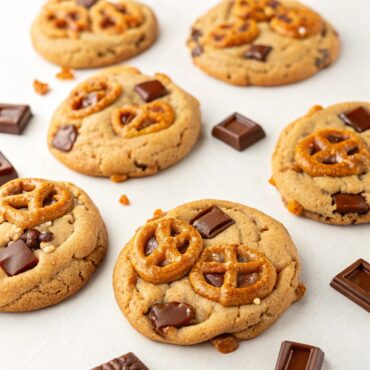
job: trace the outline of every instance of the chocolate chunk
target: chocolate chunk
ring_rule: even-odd
[[[55,235],[51,232],[47,231],[45,232],[43,232],[39,235],[38,240],[40,243],[43,242],[49,242],[53,240],[54,236]]]
[[[28,229],[30,230],[26,230],[20,238],[21,239],[25,242],[30,249],[38,249],[40,246],[39,238],[41,233],[38,230],[34,229]]]
[[[96,92],[92,92],[84,96],[78,109],[85,109],[96,105],[98,101],[98,96]]]
[[[77,4],[85,7],[88,8],[92,7],[97,1],[98,0],[77,0]]]
[[[357,261],[333,278],[330,285],[349,299],[363,308],[370,313],[370,264],[362,259],[357,260]]]
[[[52,146],[57,149],[61,151],[68,152],[72,149],[75,142],[77,138],[78,134],[76,127],[73,125],[68,125],[64,126],[61,126],[56,133],[52,141]]]
[[[370,114],[368,110],[363,107],[359,107],[351,111],[343,113],[340,114],[339,117],[346,125],[350,126],[356,130],[358,132],[363,132],[369,129],[370,129]]]
[[[147,256],[153,253],[153,252],[158,246],[158,244],[156,239],[153,235],[148,241],[144,251],[145,256]]]
[[[245,59],[254,59],[256,60],[265,62],[267,58],[267,57],[272,50],[272,47],[263,45],[253,45],[246,51],[245,55]]]
[[[201,45],[197,45],[192,51],[191,55],[193,56],[191,57],[198,57],[203,54],[204,50],[202,46]]]
[[[212,135],[222,141],[231,146],[235,149],[241,151],[266,136],[262,127],[256,123],[249,119],[237,113],[235,113],[213,128]]]
[[[369,206],[365,198],[360,194],[355,194],[337,193],[332,196],[334,203],[336,206],[336,212],[337,212],[343,215],[349,213],[353,213],[364,214],[369,211]]]
[[[0,152],[0,186],[18,177],[17,171],[15,169],[6,157]]]
[[[236,222],[222,211],[218,206],[212,206],[202,211],[190,222],[193,227],[195,227],[204,239],[212,239],[230,226]]]
[[[158,304],[154,304],[151,308],[149,314],[149,318],[151,321],[153,326],[157,331],[161,333],[165,328],[170,326],[178,328],[186,326],[193,324],[195,317],[195,311],[193,307],[185,303],[173,302]]]
[[[131,352],[128,353],[112,360],[106,363],[92,369],[93,370],[149,370],[149,369],[141,360],[137,358],[135,354]]]
[[[12,134],[17,134],[17,135],[21,134],[23,130],[30,120],[32,116],[32,113],[29,106],[27,105],[0,104],[0,132]]]
[[[191,34],[191,39],[196,42],[198,42],[199,38],[202,37],[203,34],[202,31],[193,28]]]
[[[220,287],[223,285],[224,281],[224,274],[209,273],[204,275],[205,280],[210,284],[216,287]]]
[[[309,345],[293,342],[285,341],[282,343],[275,370],[320,370],[322,367],[324,359],[324,352],[320,348]]]
[[[164,96],[170,93],[168,91],[166,88],[160,81],[156,80],[153,80],[151,81],[144,82],[135,86],[135,90],[145,102],[150,102],[156,99]]]
[[[6,248],[0,250],[0,265],[7,274],[7,275],[12,276],[19,274],[33,268],[38,264],[38,260],[36,256],[27,245],[23,240],[20,239],[14,242],[10,242]]]
[[[259,278],[260,274],[256,272],[247,274],[239,273],[238,275],[237,284],[238,288],[242,288],[251,286],[255,284]]]
[[[315,64],[317,68],[321,69],[327,67],[330,63],[330,54],[329,50],[325,49],[319,49],[319,54],[320,54],[315,60]]]

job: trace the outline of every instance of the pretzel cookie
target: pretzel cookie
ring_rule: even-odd
[[[60,106],[53,116],[48,137],[49,148],[54,156],[69,167],[79,172],[95,176],[110,177],[114,181],[122,181],[132,177],[141,177],[151,175],[177,162],[185,156],[196,142],[200,129],[200,111],[198,101],[174,84],[169,77],[162,74],[156,74],[152,77],[146,76],[134,67],[111,67],[77,86]]]
[[[55,64],[72,68],[92,68],[111,65],[130,58],[140,53],[151,46],[157,38],[158,29],[156,17],[149,7],[138,2],[130,0],[49,0],[44,6],[33,24],[31,31],[33,44],[36,50],[44,57]]]
[[[146,337],[161,342],[182,345],[190,345],[210,341],[220,352],[227,353],[237,349],[239,341],[254,338],[272,325],[292,303],[304,296],[305,289],[299,278],[300,264],[296,249],[287,231],[279,222],[260,212],[240,204],[216,200],[202,200],[183,205],[150,220],[138,230],[122,251],[116,264],[113,276],[113,283],[116,299],[121,310],[133,327]]]
[[[333,224],[360,224],[370,222],[370,103],[353,102],[338,104],[324,109],[320,106],[315,106],[304,116],[291,123],[281,134],[272,159],[273,181],[281,195],[286,206],[294,214],[308,217],[318,221]]]
[[[307,78],[333,63],[339,55],[340,45],[338,35],[331,25],[318,14],[296,1],[276,0],[224,0],[194,22],[187,44],[192,56],[194,64],[210,75],[231,84],[244,86],[248,85],[267,86],[283,85],[296,82]]]
[[[0,186],[0,312],[20,312],[34,310],[56,304],[77,292],[90,278],[104,257],[108,243],[107,231],[98,210],[87,195],[73,184],[37,179],[16,179]]]

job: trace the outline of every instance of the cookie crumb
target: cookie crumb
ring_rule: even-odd
[[[34,87],[35,92],[41,95],[46,95],[50,90],[49,85],[38,80],[34,80],[33,85],[33,89]]]
[[[288,211],[297,216],[300,216],[303,212],[303,207],[296,201],[291,201],[287,203],[287,207]]]
[[[261,300],[259,298],[255,298],[253,301],[254,304],[256,305],[260,305],[261,304]]]
[[[42,250],[46,253],[51,253],[55,251],[56,247],[52,245],[47,245],[49,246],[42,247]]]
[[[211,344],[220,352],[224,354],[226,354],[230,353],[234,351],[239,347],[239,343],[238,342],[234,336],[230,334],[225,334],[218,336],[210,340]]]
[[[306,291],[306,287],[302,284],[304,283],[299,283],[299,284],[295,292],[296,294],[296,300],[299,301],[304,296]]]
[[[128,197],[124,194],[119,198],[119,202],[123,205],[128,206],[126,205],[130,205],[130,201]]]
[[[73,70],[69,68],[65,67],[61,67],[61,69],[56,75],[57,78],[63,80],[73,80],[75,77]]]
[[[276,183],[273,177],[271,177],[268,182],[273,186],[277,187],[276,186]]]
[[[113,175],[109,177],[112,182],[118,183],[126,181],[128,177],[125,175]]]

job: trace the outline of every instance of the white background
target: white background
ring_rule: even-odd
[[[370,261],[370,226],[334,227],[295,217],[284,208],[277,191],[267,183],[270,176],[270,158],[279,133],[286,124],[303,114],[314,104],[328,105],[343,101],[370,100],[369,60],[370,0],[305,0],[334,24],[340,34],[343,45],[342,55],[336,64],[308,80],[291,86],[271,88],[241,88],[230,86],[209,77],[193,66],[184,44],[192,21],[218,1],[214,0],[145,0],[157,13],[161,26],[161,36],[153,48],[129,62],[148,73],[164,72],[199,99],[202,105],[203,123],[202,137],[188,157],[177,165],[153,177],[133,180],[117,185],[106,179],[90,178],[70,171],[51,156],[46,148],[46,134],[50,118],[55,108],[77,82],[58,81],[54,76],[59,69],[44,60],[33,51],[29,34],[30,23],[39,11],[44,0],[0,0],[0,102],[31,104],[35,117],[21,136],[0,134],[0,149],[11,161],[23,177],[42,177],[73,182],[87,191],[99,207],[109,229],[110,247],[107,258],[88,285],[72,298],[54,307],[31,313],[19,314],[0,314],[0,370],[7,370],[86,370],[132,350],[153,370],[217,369],[270,370],[274,368],[282,340],[292,340],[319,346],[325,353],[325,370],[369,370],[370,321],[368,313],[328,286],[331,278],[360,257]],[[285,223],[297,245],[303,266],[303,280],[309,288],[303,301],[292,306],[276,324],[258,338],[241,344],[240,349],[229,355],[220,355],[209,343],[185,348],[151,342],[130,327],[116,305],[111,285],[112,270],[119,251],[156,208],[169,209],[182,203],[202,198],[218,198],[240,202],[257,208]],[[235,110],[264,125],[268,137],[241,153],[211,137],[210,128]],[[35,78],[48,82],[53,90],[45,97],[36,95],[31,86]],[[124,193],[131,199],[132,205],[126,208],[118,203],[119,196]],[[78,83],[91,75],[94,71],[77,72]]]

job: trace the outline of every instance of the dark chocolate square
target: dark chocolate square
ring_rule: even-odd
[[[142,83],[135,86],[135,90],[145,102],[150,102],[154,100],[169,94],[168,90],[166,88],[160,81],[156,80],[151,80],[153,81],[147,81]]]
[[[251,45],[251,47],[246,51],[245,56],[246,59],[252,59],[257,60],[263,62],[265,62],[269,54],[272,50],[272,47],[264,45]]]
[[[212,239],[230,226],[236,222],[231,218],[218,207],[216,206],[212,206],[202,211],[194,218],[190,222],[193,227],[195,227],[204,239]]]
[[[112,360],[106,363],[92,369],[93,370],[145,370],[149,370],[149,369],[141,360],[136,357],[134,353],[130,352],[126,354]]]
[[[275,370],[320,370],[322,367],[324,359],[324,352],[320,348],[305,344],[287,341],[284,341],[281,346],[280,352],[278,358]]]
[[[336,206],[336,212],[343,215],[346,214],[351,213],[366,214],[369,210],[369,206],[365,198],[360,194],[337,193],[332,196],[334,203]]]
[[[262,127],[258,124],[247,118],[243,116],[238,113],[235,113],[229,117],[219,124],[214,127],[212,131],[212,135],[222,141],[231,146],[235,149],[241,151],[245,149],[251,145],[266,136]]]
[[[359,107],[351,111],[347,112],[345,112],[340,114],[339,117],[346,125],[350,126],[356,130],[358,132],[363,132],[369,129],[370,129],[370,114],[368,110],[363,107]]]
[[[4,133],[15,134],[19,135],[23,130],[30,120],[32,115],[29,105],[0,104],[0,132]]]
[[[348,267],[343,271],[333,278],[330,285],[349,299],[363,308],[370,313],[370,265],[367,261],[360,259]]]
[[[0,152],[0,186],[16,178],[18,178],[18,176],[17,172],[13,166],[5,156]]]

